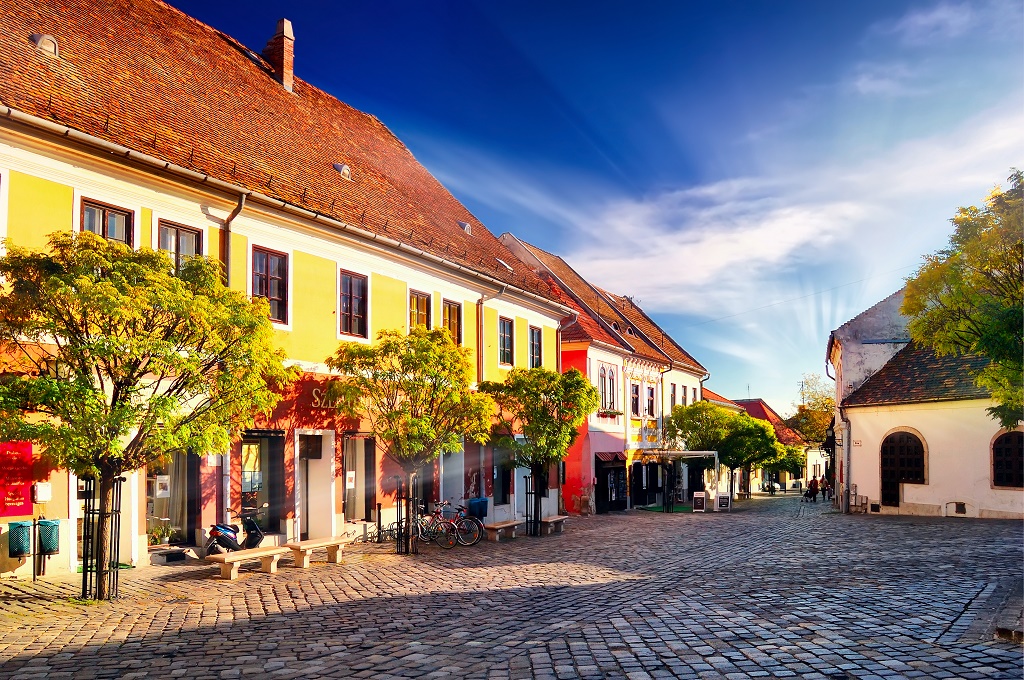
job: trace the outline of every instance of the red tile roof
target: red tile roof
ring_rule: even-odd
[[[234,39],[157,0],[7,0],[0,15],[0,100],[5,106],[56,123],[398,241],[534,293],[545,295],[548,287],[516,258],[414,158],[408,149],[375,117],[354,109],[296,76],[292,94],[275,79],[266,60]],[[40,33],[54,35],[59,45],[59,59],[38,51],[29,36]],[[341,178],[333,163],[348,164],[353,181]],[[472,235],[465,234],[457,222],[470,223]],[[507,261],[514,269],[511,273],[496,260]],[[268,40],[276,27],[267,25]]]
[[[773,426],[778,440],[784,445],[803,446],[807,443],[800,434],[788,426],[778,414],[765,402],[761,399],[751,399],[747,400],[735,400],[736,404],[745,410],[751,417],[767,421]]]
[[[560,257],[517,239],[525,248],[572,293],[608,326],[618,330],[619,338],[616,343],[631,350],[643,358],[665,364],[671,361],[678,366],[703,373],[707,371],[670,337],[631,300],[612,295],[588,282]],[[615,337],[607,331],[603,331],[609,337]]]
[[[675,365],[697,372],[706,373],[706,369],[701,365],[656,324],[631,298],[612,294],[602,290],[601,292],[615,305],[620,314],[624,317],[643,333],[645,343],[656,348],[661,353],[668,356]]]
[[[711,402],[717,402],[726,406],[730,406],[740,410],[745,410],[739,404],[722,396],[711,390],[705,386],[701,386],[701,391],[702,399]]]
[[[986,399],[990,397],[989,391],[975,385],[974,376],[989,363],[987,359],[975,356],[936,355],[933,350],[911,343],[902,349],[879,370],[843,401],[843,406],[854,406],[900,404],[971,399]]]

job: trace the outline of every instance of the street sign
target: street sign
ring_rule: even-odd
[[[696,492],[693,494],[692,505],[692,512],[705,512],[706,498],[705,492]]]

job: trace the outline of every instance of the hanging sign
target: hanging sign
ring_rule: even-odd
[[[355,471],[346,471],[346,489],[356,489],[356,475]]]
[[[30,442],[0,442],[0,516],[24,516],[31,515],[33,510],[31,496],[32,474],[32,451]]]
[[[706,500],[706,496],[705,492],[696,492],[693,494],[692,505],[692,512],[705,512]]]

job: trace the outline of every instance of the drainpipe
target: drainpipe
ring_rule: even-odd
[[[481,295],[476,304],[477,308],[477,384],[483,381],[484,373],[484,302],[500,297],[507,291],[507,285],[503,285],[494,293],[490,295],[485,293]]]
[[[238,201],[235,207],[223,222],[221,235],[222,243],[222,259],[224,267],[224,282],[226,287],[230,287],[231,281],[230,277],[231,269],[231,225],[234,220],[240,213],[244,207],[248,196],[248,192],[239,193]]]
[[[851,457],[851,446],[852,426],[850,420],[847,418],[844,407],[839,407],[839,412],[843,425],[843,491],[841,512],[848,514],[850,511],[850,479]]]

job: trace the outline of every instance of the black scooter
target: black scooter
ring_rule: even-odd
[[[239,526],[235,524],[218,523],[211,526],[210,531],[210,537],[205,546],[205,555],[211,555],[259,547],[265,537],[264,533],[257,523],[256,518],[262,509],[268,508],[269,503],[264,503],[260,509],[248,507],[243,507],[242,512],[234,516],[240,519],[245,530],[246,537],[243,543],[239,543]]]

